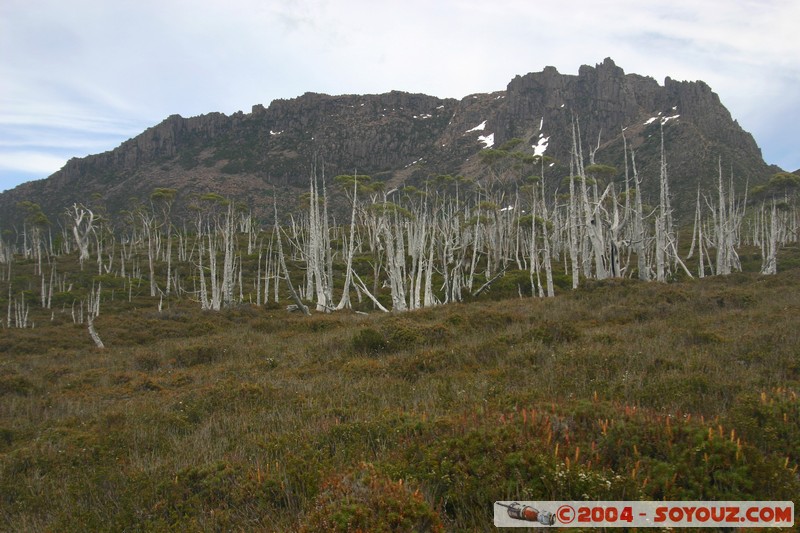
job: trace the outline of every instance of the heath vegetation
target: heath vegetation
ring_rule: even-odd
[[[758,248],[739,253],[748,272],[661,284],[629,279],[586,281],[576,290],[560,290],[556,298],[519,297],[516,284],[494,286],[472,301],[396,314],[287,313],[281,305],[237,304],[210,312],[188,298],[151,298],[146,282],[138,293],[125,285],[113,290],[104,279],[100,313],[93,320],[106,348],[98,348],[77,318],[80,305],[63,302],[46,310],[30,295],[28,319],[35,327],[4,328],[0,342],[0,522],[8,530],[371,530],[490,530],[494,499],[755,499],[796,500],[800,492],[800,404],[798,400],[800,328],[800,269],[791,266],[772,275],[759,274]],[[779,253],[781,264],[796,265],[800,250],[788,246]],[[34,271],[35,259],[16,259],[15,276]],[[58,266],[66,275],[80,277],[76,249],[74,271]]]
[[[35,203],[25,203],[26,221],[0,238],[0,303],[6,311],[0,342],[0,528],[8,530],[89,531],[301,530],[440,531],[491,530],[494,500],[799,500],[800,386],[800,263],[796,178],[779,175],[748,198],[737,196],[720,174],[714,195],[698,193],[694,220],[682,233],[673,219],[666,168],[662,164],[660,201],[649,207],[640,196],[634,153],[624,171],[584,161],[579,143],[573,142],[573,174],[556,187],[547,184],[545,159],[518,155],[516,143],[485,153],[491,178],[480,185],[451,175],[433,178],[426,189],[390,189],[364,176],[339,176],[332,182],[349,207],[347,224],[336,223],[328,208],[328,182],[313,177],[295,212],[258,223],[246,209],[216,194],[196,198],[186,219],[174,214],[175,190],[156,189],[148,206],[135,206],[120,219],[76,203],[52,224]]]

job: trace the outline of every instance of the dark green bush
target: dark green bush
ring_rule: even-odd
[[[0,396],[11,394],[22,396],[28,396],[34,389],[33,383],[30,382],[27,378],[20,376],[8,376],[6,377],[0,377]]]
[[[202,364],[206,364],[218,361],[224,356],[226,350],[215,346],[201,345],[196,345],[176,349],[173,354],[175,365],[179,367],[189,367]]]
[[[542,342],[548,345],[552,345],[576,341],[580,338],[580,330],[573,324],[569,322],[545,320],[533,325],[531,331],[533,338]]]
[[[152,371],[158,369],[161,364],[161,360],[158,354],[151,352],[146,352],[148,353],[139,354],[134,357],[133,363],[134,369],[145,371]]]
[[[388,350],[388,342],[381,333],[371,328],[363,328],[360,332],[353,336],[351,343],[352,347],[355,352],[370,355],[376,355],[384,353]]]

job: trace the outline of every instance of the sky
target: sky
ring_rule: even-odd
[[[563,74],[576,74],[582,64],[594,66],[610,56],[625,72],[651,76],[663,85],[665,77],[708,83],[741,126],[755,136],[767,162],[791,171],[800,169],[800,40],[795,36],[800,13],[799,0],[595,0],[591,1],[469,0],[1,0],[0,5],[0,191],[53,174],[71,158],[108,151],[175,113],[187,117],[218,111],[229,114],[281,98],[293,98],[310,91],[331,94],[374,94],[396,90],[455,98],[505,89],[512,77],[554,66]]]

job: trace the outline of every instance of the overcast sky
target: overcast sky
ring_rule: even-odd
[[[370,94],[398,90],[459,99],[472,93],[502,90],[515,75],[539,71],[551,64],[564,74],[576,74],[581,64],[595,65],[610,56],[626,72],[651,76],[663,85],[664,78],[707,82],[746,131],[752,132],[767,161],[790,171],[800,169],[800,40],[795,36],[800,14],[799,0],[596,0],[592,1],[484,0],[224,0],[1,0],[0,5],[0,191],[33,179],[45,178],[62,167],[69,158],[107,151],[176,112],[186,117],[216,111],[228,114],[280,98],[292,98],[309,91],[333,94]]]

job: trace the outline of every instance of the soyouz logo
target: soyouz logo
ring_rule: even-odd
[[[532,527],[535,523],[537,527],[712,527],[760,527],[792,527],[794,523],[794,503],[790,501],[632,501],[603,501],[591,502],[569,501],[496,501],[494,507],[494,525],[498,527]]]
[[[541,511],[531,506],[525,505],[515,502],[507,505],[497,501],[496,504],[507,509],[508,516],[514,519],[530,522],[537,522],[543,525],[554,525],[555,521],[555,516],[553,513],[546,511]]]

